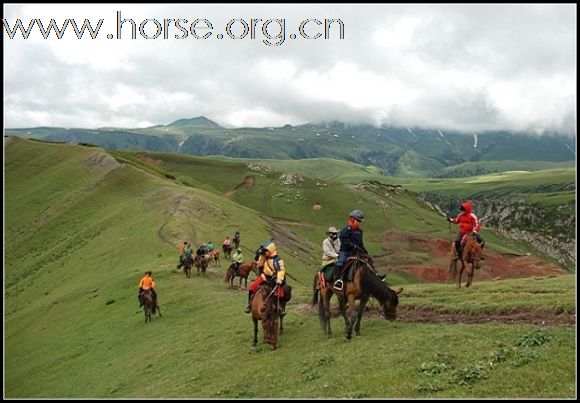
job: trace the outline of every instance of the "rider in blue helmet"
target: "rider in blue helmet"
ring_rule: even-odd
[[[364,221],[364,215],[362,211],[358,210],[353,210],[349,215],[349,219],[347,225],[341,230],[339,235],[340,243],[340,247],[338,259],[334,273],[334,288],[340,291],[344,286],[342,278],[343,275],[342,270],[348,258],[354,254],[357,249],[358,249],[368,256],[368,253],[364,245],[363,238],[363,232],[359,224]],[[376,273],[379,277],[384,278],[384,275]]]

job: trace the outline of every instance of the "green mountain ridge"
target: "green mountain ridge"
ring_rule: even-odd
[[[245,158],[278,159],[333,158],[376,167],[391,175],[408,176],[437,172],[444,168],[468,162],[513,160],[518,161],[544,161],[559,162],[575,160],[575,139],[550,133],[540,136],[529,133],[517,133],[502,131],[474,134],[418,128],[404,128],[391,126],[349,125],[338,122],[264,128],[224,128],[204,117],[181,119],[169,125],[140,129],[72,129],[52,128],[6,129],[4,134],[42,138],[51,141],[65,141],[77,143],[89,143],[115,149],[177,152],[194,155],[220,155]]]

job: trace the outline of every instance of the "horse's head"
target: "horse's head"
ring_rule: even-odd
[[[384,318],[390,321],[394,321],[397,317],[398,295],[402,293],[403,289],[404,288],[400,288],[396,291],[394,291],[389,288],[390,292],[389,291],[388,296],[381,304],[383,310],[383,314]]]

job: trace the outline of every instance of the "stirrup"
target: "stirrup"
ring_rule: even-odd
[[[246,313],[250,313],[251,309],[250,305],[248,305],[244,311]]]
[[[341,279],[337,279],[334,284],[334,288],[340,291],[343,289],[343,282]]]

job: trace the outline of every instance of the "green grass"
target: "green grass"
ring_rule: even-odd
[[[427,307],[442,312],[456,312],[472,314],[493,313],[501,313],[521,308],[544,310],[556,312],[575,312],[575,276],[569,275],[565,276],[528,278],[481,282],[474,289],[459,291],[448,284],[412,284],[405,287],[406,294],[402,301],[402,305],[423,308]]]
[[[518,171],[536,171],[555,168],[569,168],[575,166],[574,161],[564,162],[534,161],[511,161],[484,161],[468,162],[443,168],[434,173],[430,176],[442,178],[468,177],[499,172]]]
[[[398,225],[423,234],[446,234],[447,227],[408,192],[371,183],[351,194],[352,188],[334,182],[318,195],[338,191],[317,214],[310,208],[317,181],[306,178],[303,187],[310,192],[282,203],[272,203],[277,175],[259,177],[252,193],[243,188],[231,201],[222,197],[218,188],[240,180],[225,173],[206,187],[184,186],[164,178],[165,166],[158,167],[159,171],[145,172],[132,160],[112,171],[82,162],[104,150],[63,144],[47,144],[13,138],[5,147],[5,227],[4,381],[6,398],[413,398],[572,398],[576,395],[575,376],[576,335],[573,327],[489,324],[473,325],[446,325],[394,322],[364,317],[361,336],[346,344],[342,337],[343,321],[337,317],[331,321],[336,338],[325,340],[315,314],[308,308],[314,268],[319,259],[319,243],[329,223],[340,226],[347,210],[363,205],[368,216],[385,218],[364,221],[365,235],[373,252],[379,252],[384,230]],[[216,243],[241,228],[243,253],[250,258],[257,245],[270,237],[272,228],[259,212],[313,224],[310,228],[291,227],[295,241],[279,246],[295,287],[279,349],[272,352],[262,344],[251,347],[252,325],[248,315],[243,314],[247,293],[227,289],[223,279],[225,268],[210,268],[207,278],[195,276],[189,280],[175,268],[178,247],[185,238],[197,244],[211,239]],[[457,292],[452,285],[416,284],[414,278],[395,272],[389,279],[393,287],[405,285],[401,306],[429,307],[443,311],[497,312],[525,306],[554,312],[575,310],[574,277],[478,282],[473,290]],[[154,272],[163,316],[146,325],[137,302],[137,283],[146,269]],[[203,178],[192,169],[191,179],[202,183]],[[305,248],[308,253],[298,253],[297,244]]]

